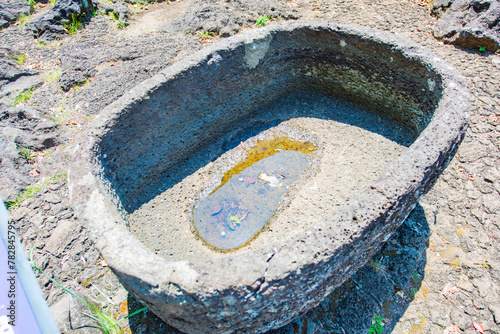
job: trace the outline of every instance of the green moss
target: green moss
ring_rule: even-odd
[[[62,179],[66,179],[66,174],[57,174],[51,178],[40,183],[28,186],[14,201],[8,202],[5,203],[8,210],[17,207],[25,200],[31,198],[36,194],[41,191],[44,187],[57,180]]]

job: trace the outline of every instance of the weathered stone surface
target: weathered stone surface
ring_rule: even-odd
[[[99,12],[108,15],[113,14],[119,21],[126,22],[126,21],[131,13],[127,6],[123,3],[121,2],[111,3],[107,3],[97,2],[97,7]]]
[[[67,91],[73,87],[80,84],[84,83],[87,79],[87,77],[83,72],[79,71],[73,71],[69,70],[62,73],[59,79],[59,83],[61,88],[63,91]]]
[[[435,12],[440,13],[448,6],[450,6],[437,22],[434,28],[433,34],[438,39],[467,48],[484,48],[487,50],[494,51],[500,49],[500,0],[454,0],[453,2],[449,1],[440,1],[434,4]]]
[[[34,34],[38,38],[42,41],[54,39],[65,33],[64,25],[70,23],[74,20],[82,21],[86,18],[90,18],[94,6],[91,0],[59,0],[49,12],[31,22],[28,27]]]
[[[170,324],[191,333],[261,332],[282,326],[316,305],[374,255],[413,209],[419,198],[428,191],[455,153],[466,129],[468,102],[467,93],[457,72],[418,45],[391,35],[361,27],[302,23],[284,27],[269,27],[231,38],[184,59],[141,84],[104,110],[77,142],[71,169],[70,190],[77,216],[89,226],[98,249],[130,293]],[[384,173],[370,188],[335,212],[325,212],[314,227],[292,236],[284,236],[281,244],[263,245],[249,252],[231,253],[194,262],[179,261],[171,262],[153,253],[130,234],[123,219],[119,200],[141,195],[141,188],[155,182],[177,161],[187,158],[205,142],[217,140],[250,113],[262,110],[262,106],[290,89],[321,89],[361,103],[421,135]]]
[[[6,1],[0,1],[0,29],[5,28],[9,26],[22,16],[27,16],[33,13],[33,8],[27,1],[21,0],[8,0]]]
[[[86,114],[94,114],[142,81],[152,76],[172,63],[175,58],[179,58],[186,54],[193,53],[201,48],[201,44],[198,39],[184,36],[172,36],[167,34],[149,36],[113,43],[94,41],[67,45],[61,51],[60,58],[64,72],[61,76],[61,84],[67,89],[72,82],[66,82],[67,76],[71,79],[78,81],[93,77],[92,81],[80,88],[68,102],[68,106],[73,107],[79,105]]]
[[[273,18],[280,18],[291,19],[298,18],[297,13],[286,5],[286,1],[276,0],[263,2],[256,0],[232,0],[228,1],[214,0],[207,1],[201,0],[195,0],[190,5],[187,11],[172,23],[172,30],[176,32],[190,33],[201,32],[215,33],[224,37],[236,34],[243,26],[251,26],[255,24],[257,18],[268,15]]]
[[[14,201],[18,191],[31,182],[34,179],[28,175],[29,165],[28,161],[20,155],[19,149],[25,148],[32,151],[40,150],[52,147],[60,144],[63,140],[63,136],[60,135],[57,124],[41,116],[42,112],[35,108],[27,106],[23,107],[15,107],[0,102],[0,145],[2,153],[0,168],[0,194],[5,201]]]
[[[5,47],[0,47],[0,86],[2,89],[2,95],[5,88],[3,86],[18,79],[23,76],[30,76],[35,74],[35,72],[26,68],[26,67],[19,65],[16,60],[16,57],[21,57],[22,53],[18,51]]]
[[[45,79],[44,75],[32,75],[28,76],[21,76],[16,80],[3,85],[0,94],[0,102],[12,104],[21,93],[26,93],[35,89],[39,87],[44,83]]]

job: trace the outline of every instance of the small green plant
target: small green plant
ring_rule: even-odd
[[[67,22],[63,23],[64,29],[68,34],[73,35],[82,27],[81,17],[72,13],[71,16],[70,20]]]
[[[48,72],[45,78],[45,81],[50,83],[59,80],[61,73],[60,71],[54,70],[56,71],[52,71]]]
[[[412,273],[412,279],[414,284],[417,285],[419,280],[421,279],[420,274],[418,272],[414,271]]]
[[[21,103],[28,101],[32,96],[33,92],[31,88],[26,90],[25,90],[20,93],[19,94],[11,103],[11,105],[16,106]]]
[[[372,320],[372,323],[369,328],[368,334],[379,334],[383,333],[384,329],[384,327],[383,323],[384,319],[381,317],[377,315],[376,314]]]
[[[259,27],[262,27],[268,24],[271,20],[271,19],[270,15],[265,15],[267,16],[262,16],[257,19],[255,24]]]
[[[56,4],[58,0],[49,0],[49,3],[53,5],[55,5]]]
[[[35,0],[25,0],[32,8],[36,7],[37,4]]]
[[[31,18],[30,18],[24,14],[22,14],[18,19],[19,26],[22,28],[27,25],[30,21],[31,23]]]
[[[35,162],[35,159],[32,154],[33,154],[33,151],[29,148],[20,146],[18,149],[19,155],[27,162],[31,164]]]
[[[483,47],[479,47],[479,52],[484,52],[486,49],[486,47],[482,46]]]
[[[204,38],[211,38],[216,36],[218,34],[214,32],[202,31],[204,32],[198,31],[197,34],[199,37]]]
[[[45,41],[37,41],[37,45],[40,47],[45,47],[46,45]]]
[[[377,271],[380,271],[382,268],[382,266],[378,261],[371,259],[370,262],[369,261],[371,267]]]
[[[483,267],[484,268],[488,270],[492,268],[491,263],[490,265],[488,261],[484,261],[482,265]]]
[[[81,88],[86,85],[90,82],[90,78],[87,78],[84,82],[76,85],[72,87],[75,91]]]
[[[417,291],[417,289],[413,288],[410,289],[410,294],[411,294],[413,298],[415,298]]]
[[[19,53],[12,56],[14,60],[15,60],[17,64],[22,66],[25,62],[27,58],[27,55],[23,53]]]
[[[37,185],[31,185],[26,188],[14,201],[8,202],[5,203],[8,210],[12,208],[14,208],[18,206],[25,200],[31,198],[36,194],[41,191],[44,187],[58,179],[65,179],[67,175],[63,174],[58,174],[48,180],[46,180]]]
[[[34,264],[33,257],[33,247],[30,251],[29,255],[30,257],[30,263],[34,270],[44,276],[64,291],[72,296],[89,308],[91,314],[83,314],[96,322],[97,326],[106,334],[117,333],[122,333],[119,326],[119,323],[139,313],[147,311],[147,306],[135,311],[119,320],[113,319],[115,318],[111,315],[106,314],[101,307],[91,302],[86,299],[81,297],[72,291],[65,287],[60,283],[52,277],[46,274]]]
[[[126,26],[126,20],[124,19],[120,19],[118,14],[114,13],[115,12],[110,12],[109,15],[115,22],[117,28],[120,29],[124,29]]]
[[[65,102],[62,102],[57,109],[56,113],[49,116],[48,118],[53,121],[57,123],[58,123],[59,126],[63,125],[68,118],[72,113],[70,110],[66,110],[64,103]]]

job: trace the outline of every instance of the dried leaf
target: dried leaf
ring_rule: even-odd
[[[474,329],[478,331],[482,334],[484,334],[484,329],[482,325],[480,323],[474,322],[473,325]]]

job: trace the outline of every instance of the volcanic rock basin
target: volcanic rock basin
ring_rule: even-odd
[[[367,261],[401,224],[454,156],[467,128],[469,96],[457,71],[421,46],[392,34],[358,26],[303,22],[283,26],[272,25],[229,38],[184,58],[136,87],[103,110],[77,139],[69,175],[70,194],[77,215],[87,226],[97,247],[109,266],[132,295],[169,324],[186,333],[259,333],[283,326],[316,305]],[[217,187],[224,173],[244,158],[247,150],[259,141],[278,137],[312,143],[316,150],[306,170],[284,198],[280,206],[261,232],[245,246],[220,252],[207,246],[193,230],[192,213],[197,204]],[[243,226],[247,211],[233,214]],[[211,214],[216,215],[219,207],[214,204]]]

